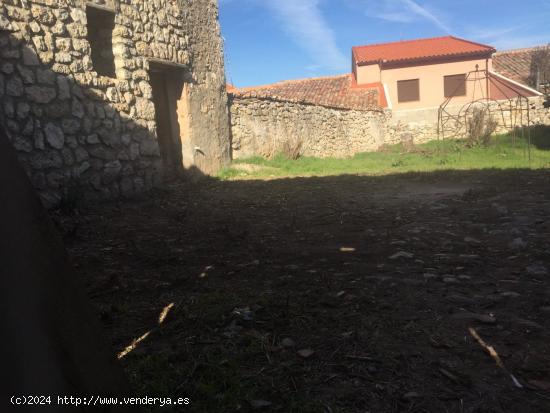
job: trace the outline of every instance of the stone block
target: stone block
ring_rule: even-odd
[[[70,9],[70,16],[71,18],[75,24],[86,25],[87,23],[87,17],[85,11],[79,8],[74,7]]]
[[[80,163],[88,159],[89,159],[89,155],[87,151],[81,146],[75,148],[74,153],[76,162]]]
[[[4,62],[0,67],[0,70],[4,73],[8,75],[14,72],[14,66],[12,63],[8,62]]]
[[[73,60],[73,59],[70,53],[68,52],[57,51],[59,52],[55,53],[54,59],[56,63],[67,64],[67,63],[71,63]]]
[[[152,139],[145,139],[140,142],[140,154],[144,156],[160,156],[159,147],[158,143],[156,140]]]
[[[155,108],[153,102],[147,99],[143,98],[137,98],[135,105],[136,113],[138,118],[146,120],[155,120]]]
[[[68,101],[62,101],[56,100],[44,107],[44,112],[47,117],[57,119],[70,114],[70,107]]]
[[[43,150],[45,149],[44,139],[44,135],[43,132],[40,127],[40,123],[39,121],[35,121],[35,128],[33,136],[34,146],[36,149]]]
[[[140,81],[139,84],[139,88],[141,92],[143,97],[146,99],[152,99],[153,97],[153,93],[151,85],[146,81]]]
[[[74,157],[72,150],[69,148],[66,147],[62,149],[61,153],[64,163],[65,166],[71,166],[73,165],[75,160]]]
[[[44,133],[46,138],[47,143],[54,149],[62,149],[64,145],[65,141],[65,137],[64,133],[62,129],[56,125],[52,123],[47,123],[44,129]]]
[[[50,103],[52,101],[56,98],[56,92],[53,87],[45,86],[30,86],[25,88],[25,93],[28,100],[32,102],[44,104]]]
[[[73,98],[72,100],[71,107],[71,114],[75,117],[81,120],[84,116],[84,108],[82,104],[78,100]]]
[[[28,116],[30,112],[30,106],[28,103],[24,102],[19,102],[17,106],[17,118],[21,120],[26,119]]]
[[[72,49],[72,42],[71,38],[56,38],[55,41],[56,49],[62,52],[70,52]]]
[[[0,14],[0,31],[13,31],[14,29],[13,25],[10,22],[6,17]]]
[[[18,72],[20,75],[22,79],[25,84],[34,84],[35,82],[35,75],[34,71],[26,67],[19,64],[17,67]]]
[[[9,96],[15,97],[19,97],[23,95],[24,88],[22,79],[18,76],[14,76],[7,81],[6,88],[6,94]]]
[[[50,26],[56,22],[56,18],[51,9],[47,7],[35,4],[31,6],[31,13],[34,18],[38,22],[45,25]]]
[[[32,151],[33,147],[30,141],[20,136],[17,136],[13,138],[12,143],[15,149],[20,152],[24,152],[28,153]]]
[[[80,23],[72,23],[65,26],[66,29],[69,33],[72,38],[81,39],[85,39],[88,34],[88,30],[85,25],[84,25]]]
[[[53,168],[61,168],[63,165],[63,161],[59,153],[49,150],[51,151],[47,151],[33,152],[30,157],[30,164],[33,169],[39,170]]]
[[[53,86],[55,83],[56,76],[55,75],[51,70],[47,69],[42,69],[38,68],[36,72],[36,79],[38,83],[44,85]]]
[[[4,115],[8,118],[13,118],[15,115],[15,107],[13,102],[10,98],[10,100],[6,100],[3,105],[3,107]]]
[[[80,131],[81,126],[81,122],[77,119],[73,118],[66,118],[62,120],[62,128],[64,133],[69,134],[74,134]]]
[[[74,173],[75,177],[79,177],[89,170],[91,167],[90,163],[85,161],[86,162],[83,162],[79,165],[75,167],[74,168]]]
[[[116,156],[115,152],[111,149],[108,149],[102,146],[95,146],[87,150],[91,157],[92,157],[107,161],[112,161],[116,160]]]
[[[114,160],[116,161],[107,162],[104,167],[103,176],[103,180],[102,178],[103,183],[107,185],[119,179],[122,170],[122,166],[119,160]]]
[[[68,80],[65,76],[59,74],[56,78],[56,82],[58,87],[59,94],[58,96],[60,100],[70,99],[71,95],[71,91],[70,84]]]
[[[24,65],[29,66],[38,66],[40,63],[38,58],[35,52],[29,48],[25,46],[22,50],[22,56]]]

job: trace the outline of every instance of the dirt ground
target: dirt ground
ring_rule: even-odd
[[[138,395],[190,397],[191,405],[173,411],[208,412],[537,412],[550,411],[550,190],[550,171],[454,171],[450,172],[377,177],[351,176],[254,181],[179,183],[138,200],[99,206],[55,215],[77,270],[87,280],[88,292],[113,343],[113,351],[119,353],[134,343],[122,360]]]

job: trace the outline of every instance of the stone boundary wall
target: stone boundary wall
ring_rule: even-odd
[[[550,107],[544,107],[544,98],[540,97],[541,98],[534,98],[530,100],[531,108],[530,113],[531,123],[535,125],[550,125]]]
[[[229,128],[222,45],[219,28],[217,2],[212,0],[1,0],[0,5],[0,120],[41,198],[47,206],[57,205],[64,198],[81,197],[86,200],[113,198],[142,192],[161,182],[163,172],[149,70],[150,60],[175,64],[185,75],[185,125],[180,125],[187,135],[181,147],[188,148],[188,166],[209,174],[226,165],[230,161]],[[114,78],[99,75],[94,69],[88,34],[86,6],[90,2],[115,10],[115,25],[112,35],[116,74]]]
[[[258,156],[270,157],[281,151],[286,141],[292,145],[302,142],[301,154],[305,156],[328,157],[349,157],[357,153],[375,151],[386,144],[409,143],[419,144],[438,138],[438,108],[433,108],[394,112],[390,110],[372,111],[345,110],[278,100],[236,97],[230,94],[229,102],[230,107],[233,159]],[[544,107],[542,98],[533,98],[529,101],[531,125],[550,125],[550,109]],[[459,111],[461,107],[449,108],[449,111]],[[497,132],[506,132],[503,127]],[[509,117],[509,112],[505,112],[505,117]]]
[[[404,135],[409,134],[413,135],[415,143],[422,143],[437,138],[438,120],[438,108],[429,108],[400,111],[394,112],[387,125],[389,132],[387,135],[389,142],[398,142],[404,139]],[[527,124],[527,115],[526,106],[529,105],[529,116],[531,125],[550,125],[550,108],[544,108],[544,97],[535,97],[522,102],[521,106],[516,107],[515,101],[510,107],[509,101],[489,102],[489,108],[493,117],[498,118],[498,122],[497,133],[506,133],[515,125]],[[451,106],[446,109],[451,113],[456,114],[463,108],[463,104],[455,107]],[[445,134],[447,137],[453,136],[457,128],[453,124]],[[465,128],[458,133],[458,138],[462,138],[466,137]],[[518,109],[523,106],[523,113]]]
[[[271,99],[249,98],[236,98],[230,95],[230,109],[233,159],[238,159],[257,155],[269,157],[281,151],[286,141],[292,145],[301,144],[301,154],[305,156],[328,157],[347,157],[356,153],[377,150],[384,142],[384,127],[388,114],[382,111],[368,111],[346,110]]]

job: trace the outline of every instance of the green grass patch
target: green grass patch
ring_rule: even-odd
[[[532,128],[530,151],[527,139],[520,136],[502,135],[493,137],[490,144],[486,146],[469,147],[465,140],[454,140],[434,141],[408,148],[399,144],[386,147],[377,152],[361,153],[349,158],[326,158],[302,157],[296,160],[291,160],[280,154],[269,160],[261,157],[256,157],[234,161],[232,166],[221,171],[218,178],[226,180],[237,179],[260,179],[299,176],[324,176],[348,174],[379,175],[413,172],[426,172],[443,170],[504,169],[522,168],[533,169],[550,168],[550,134],[547,128]]]

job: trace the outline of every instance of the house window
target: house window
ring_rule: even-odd
[[[457,75],[444,76],[444,96],[447,98],[457,96],[466,96],[466,74],[459,74]]]
[[[94,70],[100,75],[115,78],[115,64],[114,59],[112,34],[115,26],[115,13],[111,11],[98,8],[89,5],[86,10],[88,26],[88,38],[91,48],[91,57]]]
[[[407,102],[420,101],[419,92],[419,79],[413,79],[411,80],[405,80],[397,82],[398,96],[398,102],[400,103]]]

